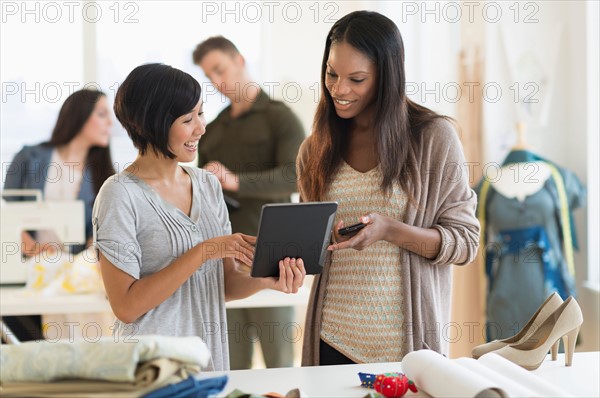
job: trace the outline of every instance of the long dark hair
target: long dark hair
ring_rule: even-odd
[[[426,108],[415,103],[406,97],[406,81],[404,67],[404,47],[402,37],[395,23],[379,13],[367,11],[357,11],[344,16],[333,25],[327,37],[321,71],[321,83],[322,95],[318,104],[308,148],[310,159],[299,182],[306,200],[311,201],[321,200],[332,178],[340,167],[348,142],[348,133],[353,127],[353,120],[338,117],[330,94],[325,85],[326,72],[330,49],[333,43],[345,42],[367,56],[376,65],[377,75],[374,126],[379,167],[382,173],[381,190],[390,195],[393,182],[398,182],[414,204],[414,190],[420,186],[419,172],[416,159],[421,130],[430,122],[437,118],[446,118]]]
[[[88,89],[84,89],[75,92],[68,97],[63,104],[60,110],[57,121],[49,141],[44,144],[54,147],[58,147],[66,145],[79,133],[92,113],[96,104],[101,97],[105,96],[104,92]],[[84,166],[84,178],[89,171],[95,194],[97,194],[105,180],[115,173],[112,163],[109,146],[105,147],[91,147],[86,157],[86,163]]]

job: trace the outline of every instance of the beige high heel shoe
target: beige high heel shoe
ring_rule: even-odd
[[[528,370],[534,370],[538,368],[544,360],[549,350],[555,348],[562,337],[565,349],[565,366],[571,366],[573,358],[577,336],[583,320],[583,316],[580,308],[576,300],[571,296],[545,320],[533,334],[524,342],[507,346],[493,352]]]
[[[516,335],[502,340],[495,340],[475,347],[472,351],[473,358],[477,359],[488,352],[495,351],[511,344],[516,344],[524,342],[563,302],[562,298],[555,292],[548,297],[526,324]],[[558,342],[552,348],[552,360],[556,360],[558,349]]]

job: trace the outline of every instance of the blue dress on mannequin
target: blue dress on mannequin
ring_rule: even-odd
[[[522,201],[515,198],[510,198],[495,190],[492,183],[483,203],[478,206],[479,216],[485,219],[487,242],[485,242],[486,258],[485,265],[488,282],[488,292],[486,310],[487,321],[486,328],[488,341],[513,336],[521,329],[544,301],[553,292],[558,292],[564,300],[571,295],[575,296],[575,283],[573,275],[569,271],[564,250],[564,242],[561,212],[567,211],[570,217],[572,210],[584,205],[586,193],[585,188],[575,174],[555,165],[560,173],[566,193],[566,203],[560,200],[558,185],[554,178],[548,178],[540,190],[528,196]],[[552,164],[529,151],[519,150],[510,153],[503,165],[540,161]],[[572,244],[577,249],[577,240],[572,215],[570,219]],[[479,183],[476,192],[480,194],[483,184]]]

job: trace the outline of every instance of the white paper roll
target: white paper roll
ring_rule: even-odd
[[[403,372],[415,383],[418,389],[422,389],[427,393],[435,397],[509,397],[495,383],[431,350],[419,350],[407,354],[402,361]]]
[[[512,379],[516,382],[527,387],[540,397],[572,397],[573,395],[562,389],[549,383],[527,370],[492,352],[490,352],[480,357],[478,361],[487,367]]]
[[[489,368],[482,363],[472,358],[463,357],[453,360],[453,361],[477,374],[484,377],[504,389],[509,397],[539,397],[540,395],[536,393],[525,385],[522,384],[511,378],[510,375],[506,375]]]

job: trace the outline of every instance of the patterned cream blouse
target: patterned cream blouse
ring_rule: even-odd
[[[402,326],[404,321],[401,311],[403,298],[401,287],[402,269],[400,262],[399,248],[387,242],[380,241],[361,251],[351,249],[335,251],[332,255],[328,284],[325,291],[321,335],[321,339],[354,361],[360,363],[401,361]],[[359,217],[373,212],[402,221],[405,213],[407,198],[397,183],[393,185],[393,194],[389,197],[381,191],[380,185],[382,176],[378,167],[364,173],[358,172],[344,161],[323,200],[336,200],[339,204],[336,223],[343,219],[346,226],[358,222]]]

